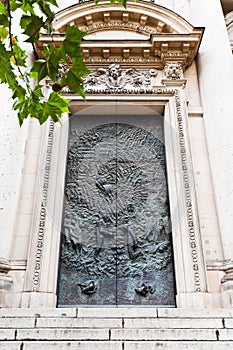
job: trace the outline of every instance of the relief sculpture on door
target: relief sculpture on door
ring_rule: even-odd
[[[167,186],[166,171],[165,149],[163,139],[163,118],[152,115],[143,128],[143,116],[138,116],[139,123],[128,116],[112,117],[112,121],[82,127],[79,117],[71,119],[65,190],[64,209],[61,242],[60,271],[58,285],[58,305],[163,305],[174,306],[174,282],[169,205]],[[98,116],[92,119],[98,120]]]

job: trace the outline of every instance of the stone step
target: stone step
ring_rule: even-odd
[[[151,340],[155,341],[160,340],[187,340],[191,341],[200,340],[208,340],[212,341],[223,340],[233,340],[233,329],[158,329],[146,328],[142,329],[138,328],[131,329],[105,328],[63,328],[29,328],[27,329],[0,329],[0,340],[128,340]]]
[[[143,328],[164,329],[210,329],[233,328],[233,319],[221,318],[211,318],[207,319],[199,318],[185,318],[181,319],[171,318],[154,318],[150,317],[138,318],[86,318],[79,318],[39,318],[35,317],[29,318],[10,317],[0,318],[0,328],[9,328],[7,329],[16,328],[20,329],[23,328],[110,328],[123,328],[127,329],[138,328],[145,329]]]
[[[19,308],[4,308],[0,309],[0,317],[21,317],[25,318],[30,317],[48,317],[52,318],[61,317],[69,317],[104,318],[143,318],[148,317],[171,318],[233,318],[233,309],[187,309],[165,308],[148,308],[144,307],[126,308],[117,308],[105,307],[95,308],[90,307],[90,308],[34,308],[29,309]]]
[[[72,328],[91,328],[89,327],[98,328],[164,328],[201,328],[233,328],[233,324],[230,323],[230,319],[208,319],[208,323],[205,319],[193,319],[189,318],[176,320],[175,318],[171,319],[147,318],[110,318],[106,319],[102,318],[77,318],[73,319],[67,318],[38,318],[36,323],[36,327],[45,328],[65,328],[63,327]],[[1,326],[1,320],[0,322],[0,328]]]
[[[233,350],[233,324],[232,309],[206,310],[155,309],[151,308],[84,308],[70,309],[0,309],[0,350],[39,350],[43,349],[50,350],[205,350]]]
[[[0,350],[43,350],[41,349],[50,350],[123,350],[121,349],[128,350],[233,350],[233,341],[223,342],[220,341],[216,342],[201,341],[195,342],[167,341],[145,342],[136,341],[130,342],[122,342],[114,341],[110,342],[102,341],[97,342],[89,341],[79,342],[81,341],[53,341],[55,342],[47,341],[35,342],[29,341],[23,342],[14,342],[0,342]]]

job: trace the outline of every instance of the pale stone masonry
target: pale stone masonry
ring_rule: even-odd
[[[85,116],[114,114],[131,115],[158,114],[163,118],[166,153],[166,166],[171,217],[175,283],[175,307],[124,307],[120,305],[83,307],[78,304],[73,307],[57,307],[57,284],[60,266],[59,256],[70,118],[64,114],[62,127],[49,121],[42,126],[33,119],[28,119],[20,130],[5,86],[0,86],[1,111],[0,130],[0,350],[233,350],[233,135],[233,0],[128,0],[126,10],[119,3],[109,7],[109,0],[101,0],[97,7],[92,1],[59,0],[59,9],[54,24],[57,34],[53,39],[58,46],[62,41],[66,26],[71,24],[89,32],[81,45],[86,62],[92,73],[85,81],[87,96],[86,102],[65,88],[62,93],[70,100],[70,115]],[[42,57],[42,49],[52,38],[43,34],[36,46],[36,53]],[[109,69],[114,64],[119,73],[118,80],[108,76]],[[48,92],[51,88],[51,82],[46,80],[44,84]],[[29,52],[32,62],[34,56]]]
[[[218,350],[233,349],[233,309],[222,309],[208,310],[196,309],[191,311],[187,309],[180,310],[176,309],[126,308],[113,309],[109,308],[89,308],[69,309],[0,309],[0,350],[35,350],[39,349],[54,350],[80,349],[85,350],[99,349],[104,350],[128,350],[145,349],[181,350],[185,349],[200,350]]]

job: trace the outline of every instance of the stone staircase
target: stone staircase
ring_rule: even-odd
[[[122,308],[62,308],[58,309],[0,309],[0,350],[122,350],[221,350],[226,349],[233,350],[233,309],[188,309]]]

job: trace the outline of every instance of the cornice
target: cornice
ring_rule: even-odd
[[[112,63],[131,64],[151,66],[158,69],[163,69],[166,62],[172,61],[172,62],[176,61],[182,64],[183,69],[185,69],[191,65],[197,54],[203,32],[203,29],[194,29],[193,34],[152,34],[149,40],[128,40],[124,41],[106,40],[95,41],[93,40],[84,40],[81,45],[84,57],[86,63],[92,65],[107,64]],[[42,51],[44,46],[48,44],[52,41],[50,36],[42,34],[36,46],[36,51],[39,57],[43,57]],[[57,34],[53,36],[53,42],[58,47],[64,39],[64,34]]]

